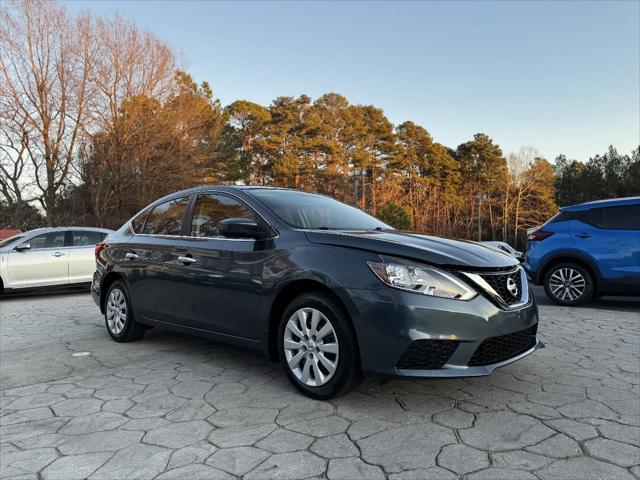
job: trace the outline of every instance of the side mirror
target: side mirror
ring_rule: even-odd
[[[19,245],[15,247],[15,250],[21,252],[27,251],[31,250],[31,246],[29,242],[25,242],[25,243]]]
[[[265,238],[267,235],[265,231],[253,220],[244,218],[229,218],[221,221],[219,224],[219,231],[221,235],[231,238],[254,238],[258,239]]]

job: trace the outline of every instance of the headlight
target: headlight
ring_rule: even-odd
[[[476,292],[469,287],[460,280],[447,272],[426,266],[417,266],[387,263],[367,262],[372,271],[387,285],[400,289],[420,294],[437,297],[461,300],[468,300],[476,296]]]

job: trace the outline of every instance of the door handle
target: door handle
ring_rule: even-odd
[[[126,258],[129,260],[135,260],[139,258],[139,255],[131,252],[127,252],[125,255],[125,259]]]
[[[576,237],[581,238],[587,238],[591,237],[591,235],[587,233],[581,233],[579,234],[575,234]]]
[[[184,264],[192,264],[196,262],[197,261],[195,258],[188,256],[180,256],[179,255],[178,260]]]
[[[64,253],[57,251],[51,255],[55,257],[60,257],[65,255]]]

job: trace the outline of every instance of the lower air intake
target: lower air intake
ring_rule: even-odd
[[[524,330],[505,335],[488,338],[482,342],[473,355],[468,365],[471,366],[483,366],[501,362],[514,357],[530,349],[536,344],[536,338],[537,324]]]
[[[398,369],[420,370],[433,369],[437,369],[446,364],[457,348],[460,342],[456,340],[432,340],[423,339],[414,341],[404,353],[396,365]]]

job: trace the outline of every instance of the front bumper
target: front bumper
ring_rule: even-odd
[[[538,323],[538,311],[531,292],[529,303],[516,310],[502,310],[481,294],[466,302],[430,297],[385,287],[373,290],[348,290],[355,310],[352,315],[358,337],[362,367],[365,373],[372,376],[393,377],[457,377],[489,375],[494,369],[516,361],[545,346],[534,334],[528,337],[531,343],[524,348],[519,348],[506,358],[498,356],[495,362],[478,364],[474,355],[485,341],[507,338],[529,329],[534,333]],[[442,365],[437,368],[403,368],[401,360],[410,347],[415,346],[416,341],[451,343],[455,344]]]

